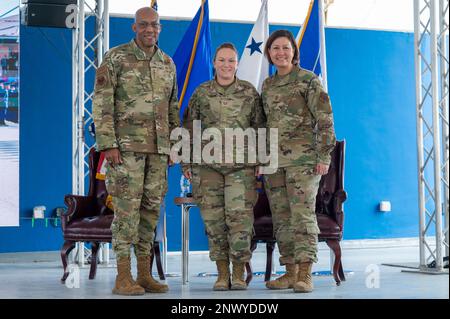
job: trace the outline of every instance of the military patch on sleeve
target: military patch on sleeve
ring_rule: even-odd
[[[321,91],[320,96],[319,98],[321,103],[328,103],[329,101],[329,97],[327,93],[323,92],[322,93]]]
[[[98,88],[102,88],[108,85],[110,81],[109,80],[109,74],[107,65],[102,65],[97,69],[96,76],[96,87]]]
[[[104,85],[106,81],[105,76],[98,76],[97,80],[97,84],[98,86],[102,86]]]

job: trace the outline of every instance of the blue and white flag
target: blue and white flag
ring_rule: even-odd
[[[151,0],[151,6],[150,4],[151,8],[152,8],[157,11],[158,9],[158,7],[157,0]]]
[[[297,41],[300,53],[300,66],[305,69],[312,71],[321,78],[324,89],[327,90],[326,60],[325,37],[323,18],[323,7],[322,0],[311,0],[308,12],[304,22],[297,36]]]
[[[237,77],[243,80],[246,80],[253,84],[258,91],[261,92],[262,83],[269,76],[269,64],[267,60],[264,56],[264,46],[269,36],[267,0],[262,0],[261,8],[257,20],[254,25],[241,57],[237,73]]]
[[[180,119],[182,122],[185,109],[187,108],[190,97],[198,86],[205,81],[212,79],[211,37],[210,32],[208,0],[203,0],[201,6],[192,21],[178,46],[177,50],[173,56],[173,60],[177,69],[177,76],[179,100],[180,112]]]

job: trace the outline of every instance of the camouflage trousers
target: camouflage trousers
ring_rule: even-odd
[[[253,211],[253,207],[256,201],[255,179],[254,168],[244,168],[240,169],[224,168],[213,168],[202,166],[197,166],[192,168],[193,174],[192,186],[194,198],[199,205],[202,218],[206,228],[208,239],[210,257],[211,261],[228,260],[236,262],[248,262],[251,258],[251,252],[250,247],[253,234],[253,224],[254,218]]]
[[[133,245],[136,256],[147,256],[151,254],[155,231],[160,216],[160,206],[167,190],[167,169],[168,159],[167,155],[146,153],[128,152],[121,152],[123,164],[112,167],[107,164],[106,181],[107,192],[111,195],[114,209],[114,217],[111,228],[112,232],[112,246],[117,257],[130,257],[130,249]]]
[[[280,254],[280,265],[311,261],[317,263],[317,246],[319,229],[315,212],[315,203],[321,175],[317,175],[311,174],[311,169],[304,167],[299,166],[293,167],[279,168],[276,173],[269,175],[265,175],[266,190],[271,210],[275,236]]]

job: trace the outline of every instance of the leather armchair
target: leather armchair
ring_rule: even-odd
[[[99,162],[100,153],[91,148],[89,155],[89,191],[87,196],[69,195],[65,195],[65,203],[68,209],[61,217],[61,221],[64,243],[61,249],[61,258],[64,270],[64,274],[61,280],[64,283],[69,273],[67,272],[68,256],[75,246],[75,242],[90,242],[92,251],[89,279],[94,279],[96,274],[97,262],[97,254],[100,242],[111,242],[112,238],[111,225],[114,215],[113,211],[106,206],[107,192],[105,182],[96,178],[97,167]],[[153,253],[150,271],[152,271],[153,257],[155,255],[158,272],[160,279],[164,280],[165,278],[161,262],[159,241],[155,241],[153,247]]]
[[[335,258],[333,268],[333,275],[337,285],[340,285],[341,281],[345,281],[344,273],[341,260],[341,251],[340,244],[343,234],[344,219],[343,204],[347,198],[347,194],[344,189],[344,170],[345,148],[345,141],[336,141],[336,145],[332,153],[332,157],[329,172],[321,178],[316,199],[316,212],[317,220],[320,231],[318,237],[319,241],[325,241],[330,248],[334,252]],[[252,241],[252,252],[256,249],[257,243],[262,242],[266,243],[267,258],[266,262],[265,281],[270,280],[272,265],[272,258],[276,240],[274,235],[270,208],[267,197],[263,188],[254,209],[254,226],[255,234]],[[251,266],[247,263],[247,268]]]

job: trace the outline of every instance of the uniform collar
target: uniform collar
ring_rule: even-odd
[[[155,51],[152,57],[151,57],[137,45],[137,44],[134,38],[130,41],[130,45],[134,54],[135,55],[137,60],[146,60],[159,61],[163,61],[163,58],[162,53],[158,46],[155,45]]]
[[[227,87],[226,88],[218,84],[218,83],[215,78],[211,81],[210,87],[217,92],[222,95],[235,93],[241,90],[242,89],[242,85],[240,80],[236,77],[235,76],[235,81],[232,83]]]
[[[299,71],[300,73],[300,69],[298,66],[294,66],[291,71],[291,72],[285,75],[281,76],[276,73],[273,77],[274,84],[277,86],[281,86],[286,85],[295,81],[298,77]]]

